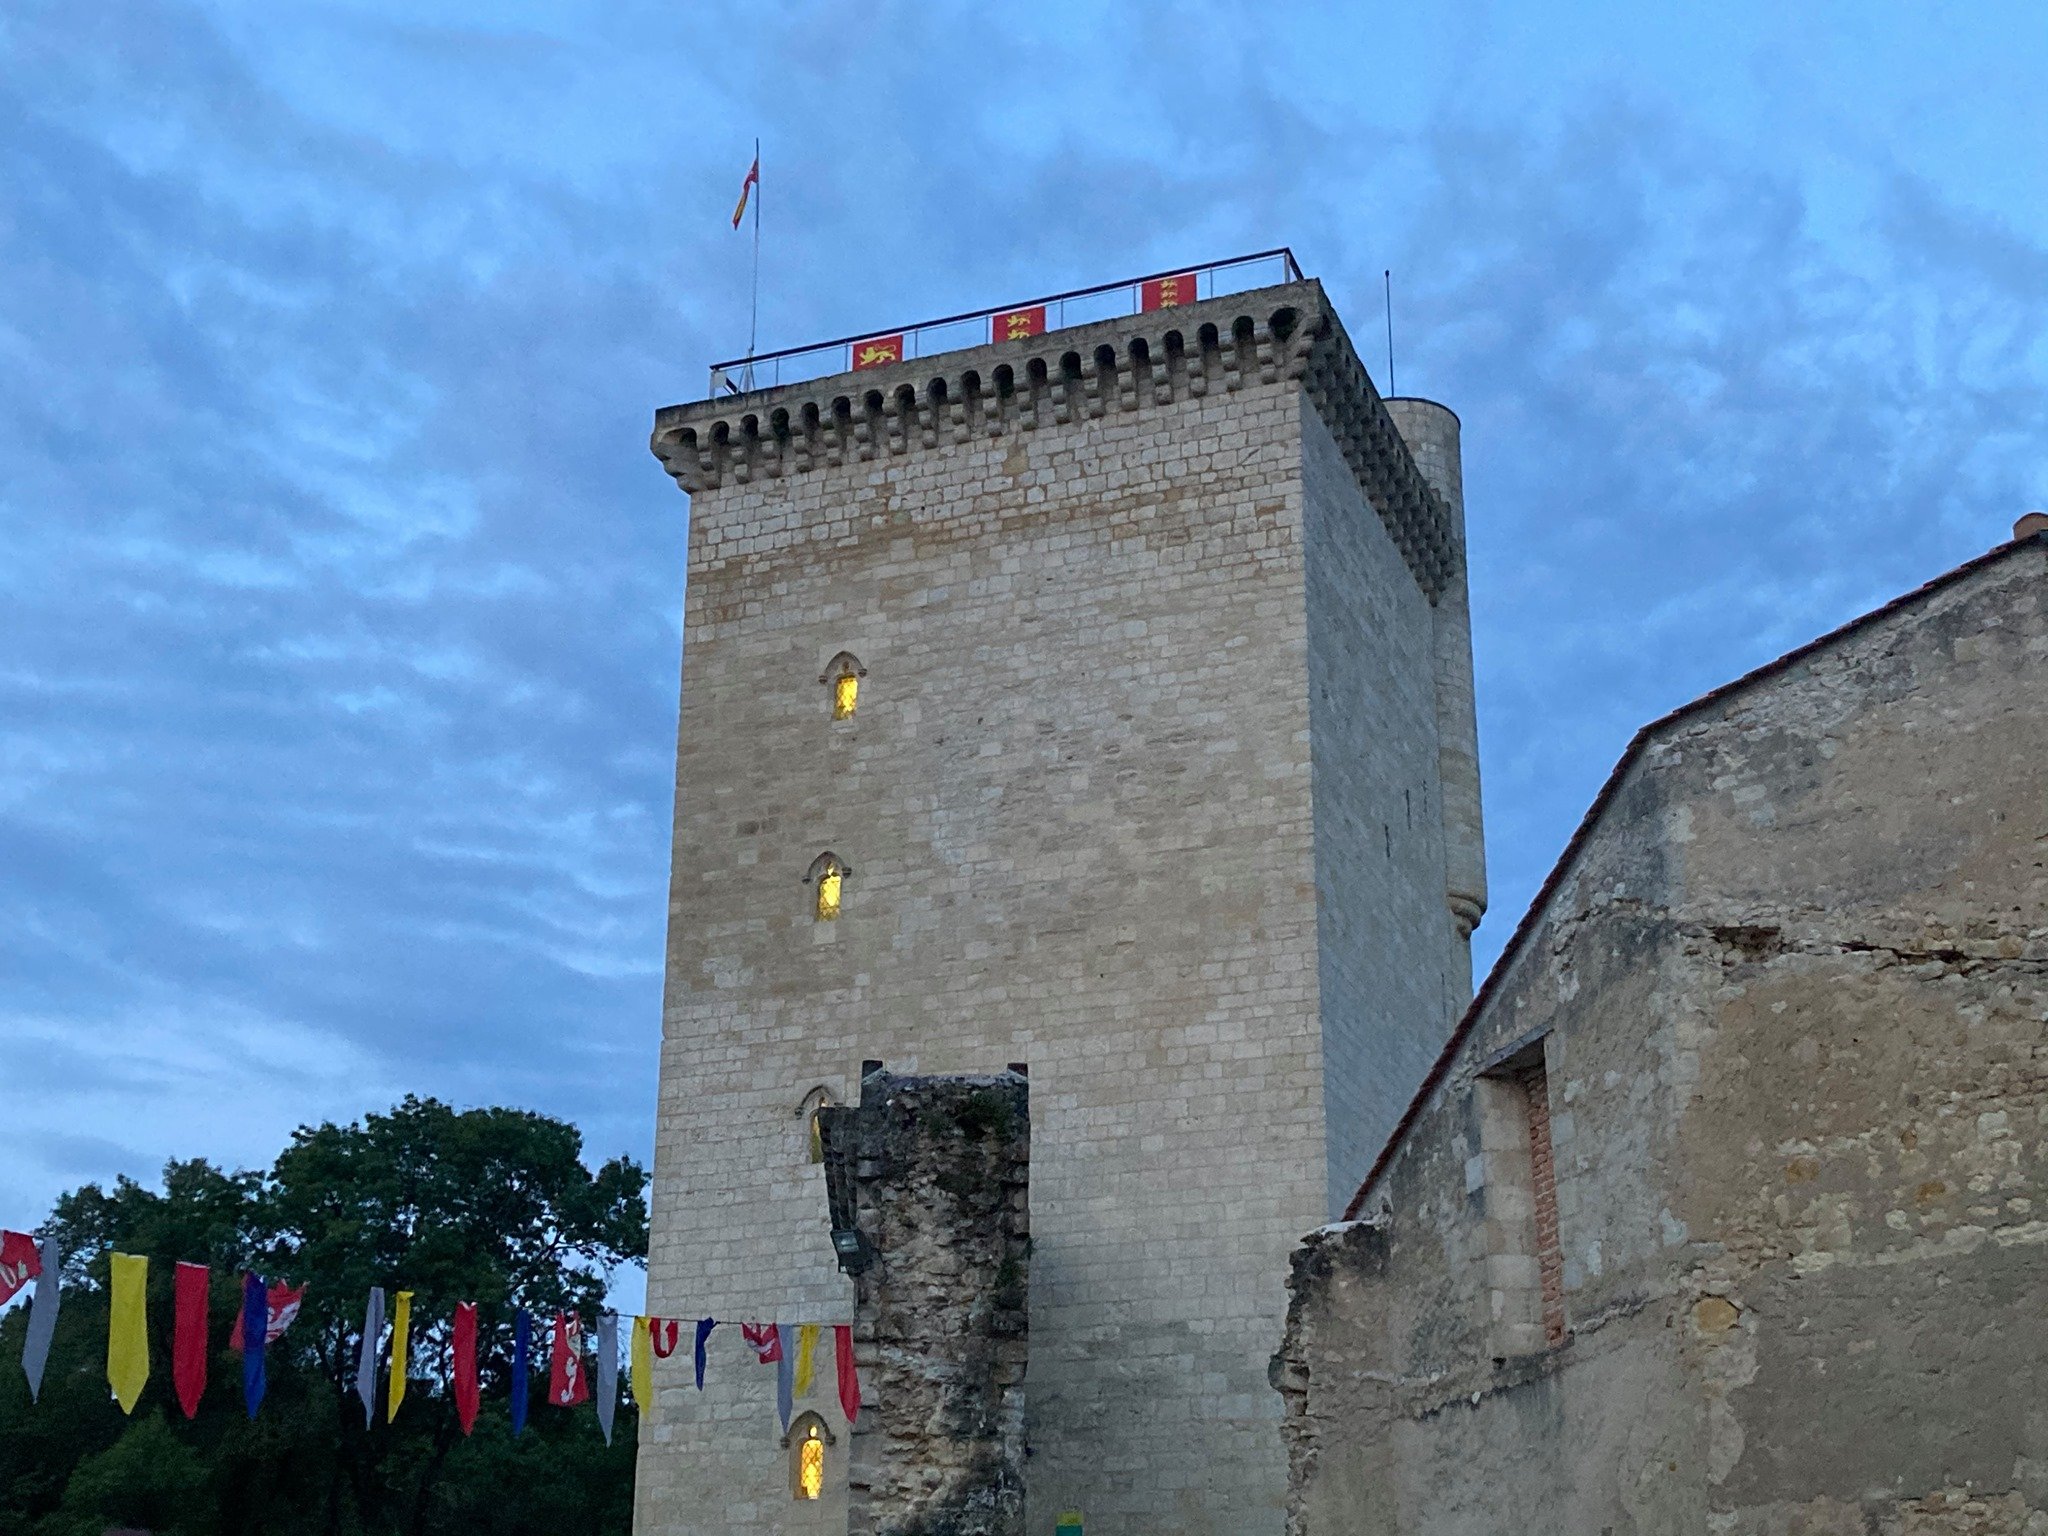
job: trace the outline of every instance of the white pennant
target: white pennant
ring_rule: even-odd
[[[383,1287],[371,1287],[368,1298],[359,1355],[356,1389],[365,1411],[367,1428],[374,1424],[376,1412],[379,1344],[384,1325],[385,1293]]]
[[[55,1238],[45,1238],[40,1245],[41,1271],[35,1283],[23,1354],[23,1368],[28,1379],[32,1400],[37,1400],[51,1345],[60,1305],[60,1255]]]
[[[598,1327],[596,1387],[596,1412],[606,1443],[611,1444],[618,1396],[618,1314],[612,1310],[601,1313]]]

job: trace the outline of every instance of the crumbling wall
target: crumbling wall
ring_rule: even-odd
[[[2048,1531],[2048,1401],[2025,1386],[2048,1372],[2048,539],[2037,539],[1939,585],[1769,675],[1682,713],[1641,743],[1475,1013],[1458,1051],[1351,1224],[1312,1233],[1295,1257],[1286,1333],[1272,1373],[1285,1405],[1292,1536],[1715,1532],[1719,1536],[2044,1536]],[[1499,1215],[1475,1079],[1537,1050],[1547,1075],[1568,1340],[1530,1354],[1503,1350],[1487,1258]]]
[[[851,1436],[849,1530],[853,1536],[1009,1536],[1023,1531],[1024,1379],[1027,1358],[1029,1106],[1027,1081],[1014,1071],[992,1076],[898,1076],[877,1069],[864,1077],[858,1106],[827,1110],[823,1122],[835,1244],[855,1281],[854,1337],[864,1408]]]

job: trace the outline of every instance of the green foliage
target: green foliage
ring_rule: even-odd
[[[40,1403],[32,1405],[18,1369],[26,1309],[0,1320],[0,1536],[94,1536],[123,1525],[178,1536],[416,1536],[426,1533],[627,1532],[638,1415],[622,1404],[613,1446],[605,1446],[589,1405],[564,1411],[545,1404],[545,1333],[557,1308],[579,1310],[593,1331],[608,1271],[645,1255],[645,1172],[628,1158],[589,1171],[573,1125],[508,1108],[459,1112],[435,1101],[411,1099],[353,1125],[302,1128],[267,1173],[226,1173],[202,1161],[170,1163],[161,1194],[125,1178],[62,1196],[45,1228],[65,1251],[65,1293]],[[367,1425],[353,1386],[364,1301],[371,1285],[414,1291],[409,1392],[395,1422]],[[107,1251],[148,1254],[151,1378],[132,1420],[111,1403],[105,1377]],[[308,1287],[300,1319],[267,1353],[268,1392],[257,1420],[243,1414],[240,1355],[227,1348],[244,1268]],[[211,1265],[209,1383],[197,1419],[187,1422],[174,1397],[171,1356],[173,1270],[178,1259]],[[462,1437],[447,1384],[452,1313],[458,1301],[478,1302],[484,1403],[473,1438]],[[536,1313],[536,1372],[527,1434],[512,1441],[507,1416],[512,1313],[524,1304]]]

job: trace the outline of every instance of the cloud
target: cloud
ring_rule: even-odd
[[[1504,933],[1635,724],[1991,543],[2041,478],[2044,252],[1903,169],[1875,167],[1870,218],[1851,244],[1816,228],[1801,174],[1716,137],[1650,90],[1587,90],[1509,122],[1473,109],[1449,63],[1359,99],[1377,30],[1330,16],[1246,51],[1241,7],[1102,17],[882,5],[859,27],[789,4],[713,46],[681,36],[669,9],[336,5],[283,18],[136,0],[82,9],[38,1],[0,21],[0,178],[18,191],[0,240],[0,898],[0,1009],[17,1024],[8,1069],[36,1073],[35,1109],[0,1128],[0,1211],[35,1212],[63,1185],[194,1153],[259,1161],[299,1119],[373,1109],[405,1090],[538,1106],[582,1121],[594,1154],[650,1146],[686,506],[645,451],[651,408],[700,389],[704,365],[745,345],[749,243],[724,224],[758,123],[766,140],[762,344],[800,341],[1293,239],[1372,357],[1381,269],[1396,269],[1403,386],[1447,401],[1463,416],[1495,907],[1481,940]]]

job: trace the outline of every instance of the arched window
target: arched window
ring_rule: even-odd
[[[792,1423],[782,1442],[789,1455],[791,1494],[801,1502],[822,1499],[826,1481],[828,1450],[837,1439],[818,1413],[806,1411]]]
[[[804,880],[814,886],[814,917],[819,922],[835,921],[841,914],[844,881],[853,871],[829,851],[818,856]]]
[[[823,1164],[824,1154],[821,1116],[823,1111],[837,1102],[830,1090],[821,1084],[809,1091],[798,1104],[797,1115],[805,1120],[808,1157],[811,1164]]]
[[[828,687],[832,703],[832,717],[835,721],[850,718],[856,713],[860,679],[866,675],[866,670],[851,652],[842,651],[833,658],[820,677],[820,682]]]

